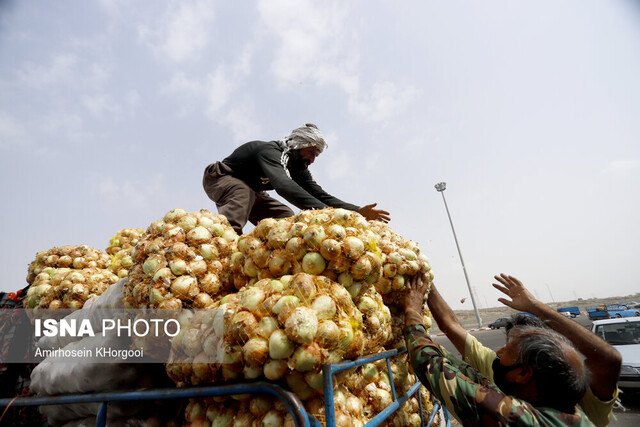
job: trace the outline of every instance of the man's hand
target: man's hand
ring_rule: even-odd
[[[503,285],[493,284],[494,287],[511,298],[511,301],[504,298],[500,298],[497,300],[511,308],[521,311],[530,312],[539,301],[531,294],[517,278],[502,273],[500,276],[495,276],[493,277]]]
[[[368,220],[378,220],[387,223],[390,221],[390,213],[386,211],[378,209],[374,209],[377,203],[366,205],[360,208],[358,212]]]
[[[407,283],[407,290],[403,297],[405,312],[414,311],[421,315],[423,310],[424,298],[427,291],[427,284],[423,279],[423,274],[418,274],[418,275],[410,277]]]

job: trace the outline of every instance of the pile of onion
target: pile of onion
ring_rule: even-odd
[[[124,289],[124,302],[126,307],[180,308],[185,307],[204,308],[212,306],[216,298],[220,298],[225,295],[232,289],[231,272],[227,267],[230,255],[234,252],[238,237],[224,216],[215,214],[205,210],[189,213],[181,209],[170,210],[162,219],[152,223],[131,251],[131,258],[133,262]]]
[[[131,254],[131,248],[127,249],[123,249],[119,251],[113,255],[111,255],[112,261],[109,267],[109,270],[120,278],[123,278],[128,276],[130,268],[132,267],[134,263]]]
[[[235,396],[231,399],[220,402],[226,398],[190,399],[185,411],[185,426],[194,427],[239,427],[254,426],[277,427],[293,427],[295,424],[292,416],[282,401],[270,395],[257,394],[249,396]]]
[[[137,228],[126,228],[121,230],[120,230],[110,239],[109,244],[106,249],[107,254],[111,255],[111,263],[108,269],[120,278],[127,277],[129,270],[133,265],[133,261],[131,255],[131,251],[142,235],[145,230]]]
[[[38,252],[34,261],[30,263],[26,280],[29,284],[33,283],[37,275],[41,273],[45,268],[67,268],[76,269],[93,268],[104,269],[108,268],[111,263],[111,259],[109,255],[99,250],[90,247],[86,245],[66,245],[68,246],[57,247],[44,251]]]
[[[382,223],[368,222],[357,213],[340,209],[302,211],[292,218],[262,220],[251,233],[241,235],[225,266],[231,274],[230,285],[237,289],[217,301],[208,308],[220,308],[224,319],[224,340],[221,344],[204,317],[198,314],[184,321],[184,331],[172,341],[172,361],[166,365],[167,373],[179,386],[246,379],[257,379],[279,382],[298,395],[309,412],[322,422],[324,415],[321,363],[334,363],[403,346],[402,328],[403,319],[397,297],[410,276],[421,274],[430,282],[433,278],[429,264],[415,242],[406,240]],[[335,376],[336,425],[362,426],[390,403],[391,389],[386,372],[385,361]],[[415,383],[415,378],[407,373],[406,358],[392,364],[397,392],[402,394]],[[417,398],[408,401],[390,421],[394,425],[415,424],[417,410],[413,411]],[[222,346],[223,364],[210,363],[211,355]],[[428,402],[428,393],[422,388],[423,399]]]
[[[240,272],[247,277],[236,280],[236,289],[244,286],[243,279],[250,284],[258,280],[303,272],[314,275],[322,275],[342,284],[357,282],[375,283],[381,276],[381,257],[375,243],[375,236],[364,217],[357,213],[343,209],[328,209],[304,211],[294,217],[278,220],[270,218],[260,221],[252,232],[241,236],[238,242],[239,254],[233,254],[232,267],[236,273]]]
[[[104,292],[108,287],[117,282],[118,277],[106,269],[92,268],[75,269],[69,268],[56,268],[46,267],[35,278],[28,290],[24,302],[24,307],[33,310],[26,311],[31,318],[38,316],[38,312],[43,309],[69,309],[74,310],[82,308],[87,300]]]
[[[144,229],[136,228],[126,228],[118,231],[110,240],[108,245],[106,249],[107,254],[112,255],[112,256],[123,250],[131,250],[135,245],[145,231]]]
[[[321,364],[328,361],[335,363],[360,356],[364,351],[365,338],[361,313],[356,307],[347,290],[339,284],[324,277],[300,273],[293,276],[284,276],[278,279],[262,279],[257,282],[221,299],[218,306],[224,314],[224,362],[218,367],[208,364],[219,340],[210,324],[202,323],[208,320],[198,312],[186,323],[183,332],[172,340],[172,360],[167,366],[167,373],[179,384],[197,384],[220,380],[254,379],[259,378],[275,381],[286,379],[303,399],[322,392]],[[183,366],[190,363],[199,365],[190,369]]]
[[[432,282],[433,274],[427,257],[420,250],[416,242],[404,239],[401,235],[397,234],[385,223],[378,221],[370,221],[370,228],[376,237],[376,244],[381,252],[382,266],[382,277],[375,284],[376,288],[383,296],[388,305],[397,305],[397,296],[401,294],[395,291],[401,291],[406,288],[405,281],[408,276],[414,276],[418,274],[424,274]]]

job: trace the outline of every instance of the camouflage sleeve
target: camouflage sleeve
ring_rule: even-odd
[[[496,386],[467,364],[453,356],[429,337],[424,326],[419,324],[414,324],[405,328],[404,334],[410,358],[414,371],[420,380],[463,425],[497,425],[518,424],[524,422],[535,422],[532,413],[533,408],[525,402],[510,397],[501,392]]]

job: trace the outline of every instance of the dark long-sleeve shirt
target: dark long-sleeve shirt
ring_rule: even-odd
[[[564,413],[552,408],[536,407],[527,402],[505,394],[493,383],[469,365],[457,358],[433,341],[422,324],[413,324],[405,328],[404,333],[410,358],[414,371],[420,380],[447,408],[464,425],[501,426],[594,426],[579,408],[574,414]]]
[[[341,208],[356,211],[360,208],[356,205],[345,202],[327,193],[315,182],[307,167],[299,171],[290,170],[290,178],[280,160],[284,150],[277,141],[252,141],[239,146],[231,155],[224,159],[223,163],[230,167],[233,171],[232,175],[246,183],[255,191],[275,190],[279,195],[295,206],[301,209],[321,209],[327,207]]]

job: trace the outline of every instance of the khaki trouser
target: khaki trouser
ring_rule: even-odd
[[[208,197],[215,202],[219,214],[224,215],[238,234],[242,234],[242,229],[248,221],[255,225],[262,219],[270,217],[275,218],[283,218],[293,216],[293,212],[290,208],[271,197],[265,192],[257,192],[253,190],[243,181],[232,176],[233,170],[220,161],[209,165],[205,170],[203,178],[203,187]]]

